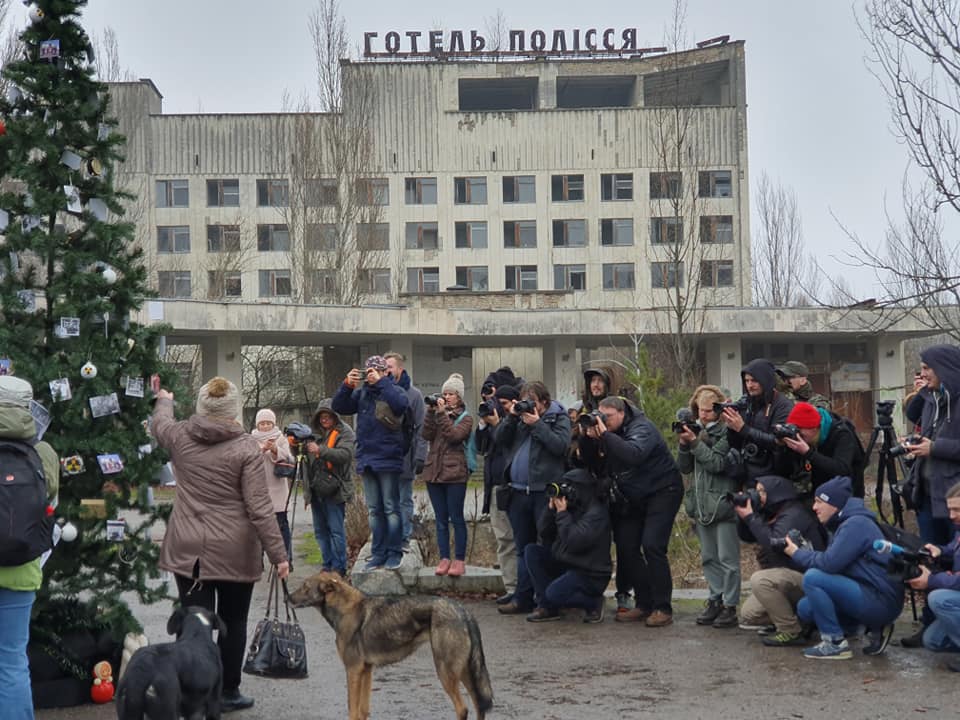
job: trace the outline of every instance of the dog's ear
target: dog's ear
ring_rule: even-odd
[[[181,606],[175,610],[169,619],[167,625],[167,633],[170,635],[174,635],[179,636],[182,630],[184,620],[187,614],[187,609]]]
[[[319,591],[324,595],[336,591],[340,581],[334,577],[324,577],[318,584]]]
[[[219,615],[214,613],[210,613],[211,618],[214,626],[218,632],[220,637],[226,637],[227,633],[227,629],[226,625]]]

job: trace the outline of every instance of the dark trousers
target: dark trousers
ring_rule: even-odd
[[[291,570],[293,569],[292,540],[292,536],[287,511],[276,513],[277,522],[286,548]]]
[[[672,577],[667,552],[674,520],[682,500],[682,485],[672,485],[647,497],[631,498],[628,513],[618,521],[615,539],[617,546],[617,563],[622,563],[628,572],[628,580],[635,590],[636,607],[651,611],[658,610],[671,613]]]
[[[611,521],[614,541],[617,551],[615,574],[615,586],[617,595],[628,596],[633,589],[632,582],[632,573],[620,556],[621,540],[621,534],[623,525],[622,521],[624,517],[619,511],[611,508]]]
[[[200,606],[216,613],[223,621],[226,627],[226,633],[219,633],[217,640],[223,665],[223,691],[237,690],[241,681],[241,672],[245,657],[247,636],[247,621],[254,583],[246,583],[222,581],[205,581],[194,586],[194,579],[175,574],[180,602],[183,607]]]
[[[572,607],[594,610],[602,603],[606,581],[592,579],[584,573],[570,568],[556,561],[548,547],[533,543],[527,545],[525,551],[525,561],[540,607],[551,610]]]
[[[522,607],[534,607],[534,587],[526,565],[525,550],[528,545],[537,541],[537,521],[547,504],[546,494],[542,491],[528,493],[514,489],[507,512],[513,532],[517,555],[517,585],[513,601]]]

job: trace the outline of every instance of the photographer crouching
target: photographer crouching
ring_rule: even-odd
[[[539,604],[526,618],[532,623],[560,619],[560,608],[575,607],[584,609],[583,623],[600,623],[603,619],[604,592],[612,573],[610,550],[610,520],[605,498],[599,493],[597,481],[586,469],[573,469],[564,474],[560,482],[547,484],[548,503],[538,521],[539,544],[528,544],[525,549],[525,560]]]

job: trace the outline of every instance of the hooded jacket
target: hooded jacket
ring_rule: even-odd
[[[952,557],[951,571],[932,573],[929,578],[928,585],[928,590],[941,589],[947,589],[956,591],[960,591],[960,532],[958,532],[950,543],[940,547],[941,551],[941,558],[947,558]]]
[[[768,360],[760,358],[751,361],[741,370],[742,392],[747,395],[745,375],[749,374],[758,381],[763,389],[763,395],[757,398],[750,397],[750,405],[743,417],[745,424],[739,432],[728,427],[728,437],[731,447],[740,451],[746,476],[746,486],[754,487],[758,476],[770,474],[774,468],[774,451],[777,447],[776,439],[772,432],[773,425],[785,423],[794,402],[776,391],[778,377],[775,366]],[[757,452],[751,457],[746,457],[750,452],[749,446],[756,446]]]
[[[342,384],[332,401],[332,409],[340,415],[356,415],[357,468],[360,473],[368,469],[374,472],[403,472],[406,455],[402,430],[391,430],[376,418],[376,405],[379,400],[385,402],[395,416],[402,417],[408,406],[407,394],[397,385],[389,374],[384,374],[374,385],[364,383],[357,389],[346,383]]]
[[[338,423],[328,432],[320,425],[319,418],[322,407],[314,415],[311,424],[317,437],[316,443],[321,450],[316,458],[308,455],[308,473],[309,481],[304,489],[304,499],[307,506],[314,500],[321,500],[334,504],[349,502],[354,495],[353,466],[356,443],[355,432],[334,412]],[[330,437],[334,431],[338,433],[331,448],[329,444]]]
[[[531,425],[524,424],[517,415],[509,414],[499,423],[495,437],[495,442],[507,449],[509,459],[504,468],[504,477],[510,478],[510,465],[516,460],[518,452],[529,439],[528,486],[530,492],[539,492],[544,490],[547,482],[555,482],[563,475],[565,468],[565,460],[571,433],[570,421],[564,408],[557,401],[552,401],[538,422]]]
[[[581,399],[582,403],[580,414],[587,413],[597,410],[599,401],[608,396],[612,393],[611,386],[611,378],[609,373],[605,370],[601,368],[592,368],[587,370],[583,373],[585,384],[584,392]],[[599,375],[604,382],[605,388],[603,396],[597,399],[592,396],[590,389],[591,380],[593,375]]]
[[[809,380],[798,389],[794,390],[788,386],[788,390],[784,394],[790,399],[796,401],[806,402],[816,407],[831,411],[831,401],[825,396],[816,392]]]
[[[935,345],[921,352],[921,360],[935,372],[940,382],[940,388],[936,391],[925,388],[919,391],[925,402],[921,417],[921,434],[933,440],[929,458],[923,459],[918,471],[930,498],[933,517],[948,518],[945,496],[948,489],[960,480],[960,419],[958,415],[960,395],[960,348],[949,345]]]
[[[176,495],[160,553],[159,567],[186,578],[240,582],[257,582],[263,573],[262,555],[264,549],[273,565],[288,559],[264,478],[264,467],[258,443],[239,424],[196,415],[186,421],[176,422],[173,418],[173,401],[161,398],[156,403],[153,415],[153,433],[159,445],[170,453],[177,477]]]
[[[873,513],[865,507],[862,498],[851,497],[840,511],[833,516],[828,524],[828,529],[833,529],[833,537],[824,551],[800,549],[793,554],[793,562],[802,569],[818,569],[826,573],[851,578],[884,607],[891,622],[903,609],[905,595],[902,581],[888,576],[886,567],[892,555],[883,555],[873,548],[874,541],[885,539]]]
[[[428,444],[421,434],[424,422],[425,412],[425,406],[422,393],[417,387],[412,384],[412,380],[407,372],[403,370],[397,384],[406,395],[408,403],[408,407],[412,413],[414,429],[413,441],[404,459],[404,468],[401,474],[401,479],[410,480],[414,478],[418,466],[422,467],[427,458]]]
[[[738,523],[738,534],[743,542],[753,542],[758,544],[758,559],[761,569],[783,567],[795,570],[803,569],[781,550],[772,548],[770,544],[771,538],[783,538],[790,530],[795,529],[817,550],[823,550],[827,544],[826,533],[813,512],[800,500],[792,483],[785,477],[769,475],[757,477],[757,482],[763,485],[767,496],[762,512],[755,511]]]

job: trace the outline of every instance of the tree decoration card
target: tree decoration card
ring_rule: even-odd
[[[57,59],[60,55],[60,39],[53,39],[49,40],[41,41],[39,48],[39,56],[41,60],[46,60],[48,61]]]
[[[13,363],[11,359],[7,357],[0,357],[0,376],[5,375],[13,375],[14,373]]]
[[[76,317],[61,317],[60,320],[59,325],[62,331],[62,337],[80,337],[80,318]]]
[[[36,310],[36,293],[32,290],[17,290],[17,296],[23,304],[25,313],[34,313]]]
[[[128,377],[126,383],[125,394],[128,396],[142,398],[144,397],[144,377]]]
[[[37,439],[41,440],[43,436],[50,424],[51,419],[50,414],[46,407],[34,400],[30,400],[30,412],[34,419],[37,432]]]
[[[73,455],[62,458],[61,463],[64,473],[68,475],[77,475],[83,473],[85,469],[85,465],[83,459],[80,455]]]
[[[113,414],[120,414],[120,409],[118,397],[116,393],[111,393],[107,395],[95,396],[90,398],[89,402],[91,413],[94,418],[98,418]]]
[[[72,391],[69,380],[68,378],[64,377],[49,382],[50,393],[54,401],[63,401],[72,399]]]
[[[101,454],[97,455],[97,460],[102,474],[107,475],[121,473],[124,469],[124,464],[119,454],[111,453],[113,454]]]

